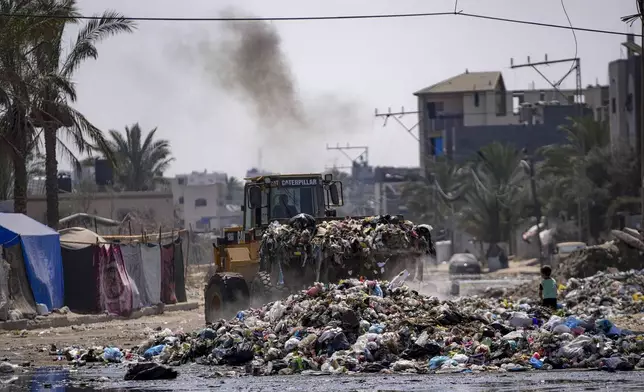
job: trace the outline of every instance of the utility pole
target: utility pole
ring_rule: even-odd
[[[581,78],[581,69],[579,57],[556,60],[549,60],[546,53],[544,61],[536,62],[531,62],[529,55],[525,64],[514,64],[514,59],[510,60],[511,69],[530,67],[534,69],[540,76],[550,84],[553,89],[563,97],[566,103],[569,99],[559,88],[562,82],[575,70],[575,95],[573,100],[577,110],[577,118],[583,117],[583,104],[584,100],[582,83]],[[588,201],[578,202],[578,220],[579,240],[583,241],[585,236],[589,237],[590,233]],[[570,70],[559,80],[553,83],[537,68],[541,66],[546,66],[563,63],[572,63]],[[644,190],[644,176],[642,179],[642,187]],[[644,193],[643,191],[642,200],[644,206]]]
[[[419,122],[415,122],[417,123],[411,127],[404,124],[400,119],[406,115],[413,114],[417,115],[420,111],[405,111],[403,106],[399,112],[392,112],[390,107],[385,113],[381,113],[375,108],[375,117],[384,118],[383,127],[386,126],[389,118],[392,118],[412,136],[416,141],[420,141],[419,136],[417,136],[412,132],[419,126]]]
[[[338,143],[335,147],[327,145],[326,146],[327,151],[338,151],[341,153],[351,162],[352,178],[357,185],[356,194],[357,197],[352,199],[359,199],[360,207],[363,210],[357,214],[359,215],[365,215],[366,196],[365,193],[365,182],[363,177],[362,179],[362,168],[368,166],[369,146],[352,146],[347,143],[347,146],[342,146]],[[356,156],[350,156],[349,151],[357,150],[362,151]],[[360,170],[356,170],[356,166],[360,166]],[[346,166],[342,168],[350,168]]]
[[[543,267],[543,246],[540,235],[541,231],[541,224],[542,216],[541,205],[538,199],[536,187],[534,161],[533,157],[526,155],[525,159],[521,161],[521,164],[528,173],[530,178],[531,191],[534,205],[535,209],[535,214],[537,221],[537,230],[536,234],[537,242],[539,250],[539,261],[540,267]]]

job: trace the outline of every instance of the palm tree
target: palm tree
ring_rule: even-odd
[[[226,186],[226,202],[231,205],[234,201],[239,200],[239,195],[243,194],[243,183],[237,178],[233,176],[227,177]]]
[[[60,19],[48,33],[48,41],[34,50],[35,66],[40,76],[35,98],[37,109],[29,113],[34,125],[43,129],[46,163],[47,222],[50,227],[57,228],[59,219],[58,202],[58,176],[57,146],[77,167],[79,163],[65,144],[60,142],[58,130],[63,130],[81,154],[89,150],[91,145],[99,146],[105,150],[106,142],[101,131],[94,126],[80,113],[68,104],[76,101],[77,97],[72,77],[83,61],[97,58],[98,54],[95,44],[108,37],[123,32],[133,32],[134,23],[115,12],[107,11],[97,19],[91,20],[81,28],[70,50],[66,54],[63,48],[63,34],[67,25],[79,23],[76,0],[65,0],[68,19]]]
[[[102,25],[102,29],[83,28],[66,62],[61,61],[61,36],[67,22],[77,22],[74,17],[78,16],[75,0],[51,0],[29,1],[0,0],[0,13],[5,14],[21,14],[21,17],[3,17],[0,21],[0,105],[2,109],[0,120],[1,135],[0,142],[5,146],[3,150],[11,156],[14,173],[14,211],[26,213],[28,172],[26,161],[40,139],[35,128],[43,128],[47,153],[50,158],[47,169],[49,186],[48,193],[57,197],[56,144],[67,156],[73,156],[56,134],[56,130],[62,126],[70,127],[71,138],[79,146],[84,146],[82,139],[89,135],[89,139],[98,144],[98,140],[91,135],[101,134],[78,113],[66,105],[66,100],[75,100],[75,92],[69,79],[76,68],[83,59],[97,56],[93,43],[106,36],[105,27],[118,24],[118,20],[105,21],[114,13],[106,13],[104,19],[87,24]],[[47,208],[55,212],[57,208]],[[90,34],[83,37],[83,33]]]
[[[0,200],[9,200],[13,198],[14,176],[13,164],[10,154],[4,154],[0,153]],[[40,154],[34,155],[32,152],[27,159],[26,168],[28,177],[45,176],[45,158]]]
[[[465,191],[463,207],[460,212],[460,224],[464,230],[479,240],[492,244],[511,240],[511,234],[523,216],[523,206],[528,195],[525,183],[527,177],[521,165],[522,154],[512,146],[496,142],[482,148],[475,159],[471,163],[469,169],[473,184]]]
[[[167,169],[172,160],[169,140],[153,140],[158,128],[153,129],[143,138],[141,127],[137,123],[130,127],[125,126],[125,135],[115,130],[109,130],[111,138],[107,143],[106,150],[98,148],[104,155],[110,154],[113,158],[115,165],[116,181],[128,191],[134,191],[153,190],[155,185],[164,181],[163,174]]]
[[[427,174],[425,180],[407,183],[403,188],[402,197],[412,218],[420,222],[429,222],[436,227],[447,225],[452,222],[455,214],[458,210],[459,203],[471,179],[465,175],[466,172],[462,166],[447,160],[440,160],[431,163],[431,173]]]
[[[32,107],[33,86],[38,78],[32,67],[33,50],[47,41],[46,34],[56,22],[55,18],[43,17],[43,14],[56,14],[64,10],[64,6],[57,3],[49,4],[45,2],[0,0],[0,14],[21,14],[25,16],[15,18],[9,17],[0,17],[0,142],[2,146],[2,152],[10,157],[13,170],[13,185],[14,211],[18,213],[27,213],[27,184],[28,180],[27,159],[35,138],[34,128],[28,119],[28,114]]]
[[[565,211],[568,215],[576,215],[578,220],[590,222],[592,215],[587,207],[590,200],[597,202],[608,197],[603,186],[606,181],[610,181],[606,172],[612,158],[609,148],[610,134],[607,123],[597,121],[591,117],[569,118],[569,124],[559,127],[566,134],[567,143],[550,145],[541,148],[540,153],[545,159],[539,169],[539,177],[546,185],[541,192],[548,192],[546,210],[550,215],[556,215]],[[580,234],[584,233],[583,229]]]

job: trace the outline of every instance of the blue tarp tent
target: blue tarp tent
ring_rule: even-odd
[[[21,242],[27,275],[36,302],[46,305],[49,310],[62,307],[64,303],[64,282],[59,233],[48,227],[22,214],[8,213],[0,213],[0,244],[6,248]]]

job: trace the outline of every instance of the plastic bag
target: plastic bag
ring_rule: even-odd
[[[567,318],[564,323],[568,328],[573,329],[581,325],[582,323],[582,321],[573,316],[571,316]]]
[[[297,338],[293,337],[286,341],[286,342],[284,346],[285,350],[290,352],[291,351],[295,350],[298,346],[300,342]]]
[[[543,327],[547,330],[551,330],[555,328],[556,326],[560,325],[564,322],[562,318],[556,315],[552,315],[549,320],[545,323]]]
[[[110,362],[120,362],[123,356],[123,355],[119,349],[114,347],[106,347],[105,349],[104,347],[103,358],[104,360]]]
[[[510,325],[511,325],[517,328],[527,328],[533,325],[533,322],[531,317],[529,317],[527,313],[523,312],[513,312],[511,316],[509,321]]]
[[[286,306],[282,305],[281,301],[276,301],[271,308],[269,312],[269,317],[270,321],[274,323],[278,320],[282,318],[286,311]]]
[[[543,366],[543,361],[540,360],[534,357],[532,357],[529,362],[535,369],[541,369]]]
[[[406,269],[402,271],[397,275],[397,276],[392,279],[388,286],[389,290],[393,290],[394,289],[402,286],[407,278],[408,278],[410,274]]]
[[[564,324],[561,324],[552,329],[552,333],[560,335],[566,333],[571,333],[571,328]]]
[[[462,364],[466,363],[469,359],[470,358],[466,355],[462,354],[457,354],[452,357],[452,360],[456,361],[457,363]]]
[[[446,361],[450,361],[450,358],[446,356],[437,356],[430,359],[429,364],[430,370],[434,370],[442,366]]]
[[[164,345],[158,345],[150,348],[144,352],[144,358],[149,359],[155,356],[157,356],[161,354],[164,350],[166,346]]]

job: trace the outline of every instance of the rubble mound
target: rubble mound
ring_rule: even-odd
[[[517,305],[502,299],[490,300],[476,297],[442,302],[435,297],[424,296],[406,286],[398,279],[389,283],[351,279],[336,285],[317,284],[307,290],[257,309],[241,310],[233,320],[222,320],[190,334],[166,330],[151,336],[138,347],[121,353],[117,348],[96,349],[71,348],[59,353],[76,364],[100,360],[140,362],[145,361],[174,365],[192,362],[216,367],[212,371],[234,369],[253,375],[265,375],[321,372],[328,373],[362,372],[369,373],[413,372],[516,371],[531,369],[593,368],[626,369],[644,365],[640,357],[644,352],[644,337],[620,329],[607,320],[551,314],[549,310],[527,304]]]
[[[598,272],[607,270],[609,268],[615,268],[619,271],[627,271],[633,269],[639,269],[644,267],[644,258],[640,253],[644,250],[644,246],[639,237],[635,237],[632,232],[614,230],[610,233],[615,239],[600,245],[590,246],[576,251],[570,254],[567,258],[563,259],[555,272],[557,279],[579,278],[583,278],[595,275]]]

